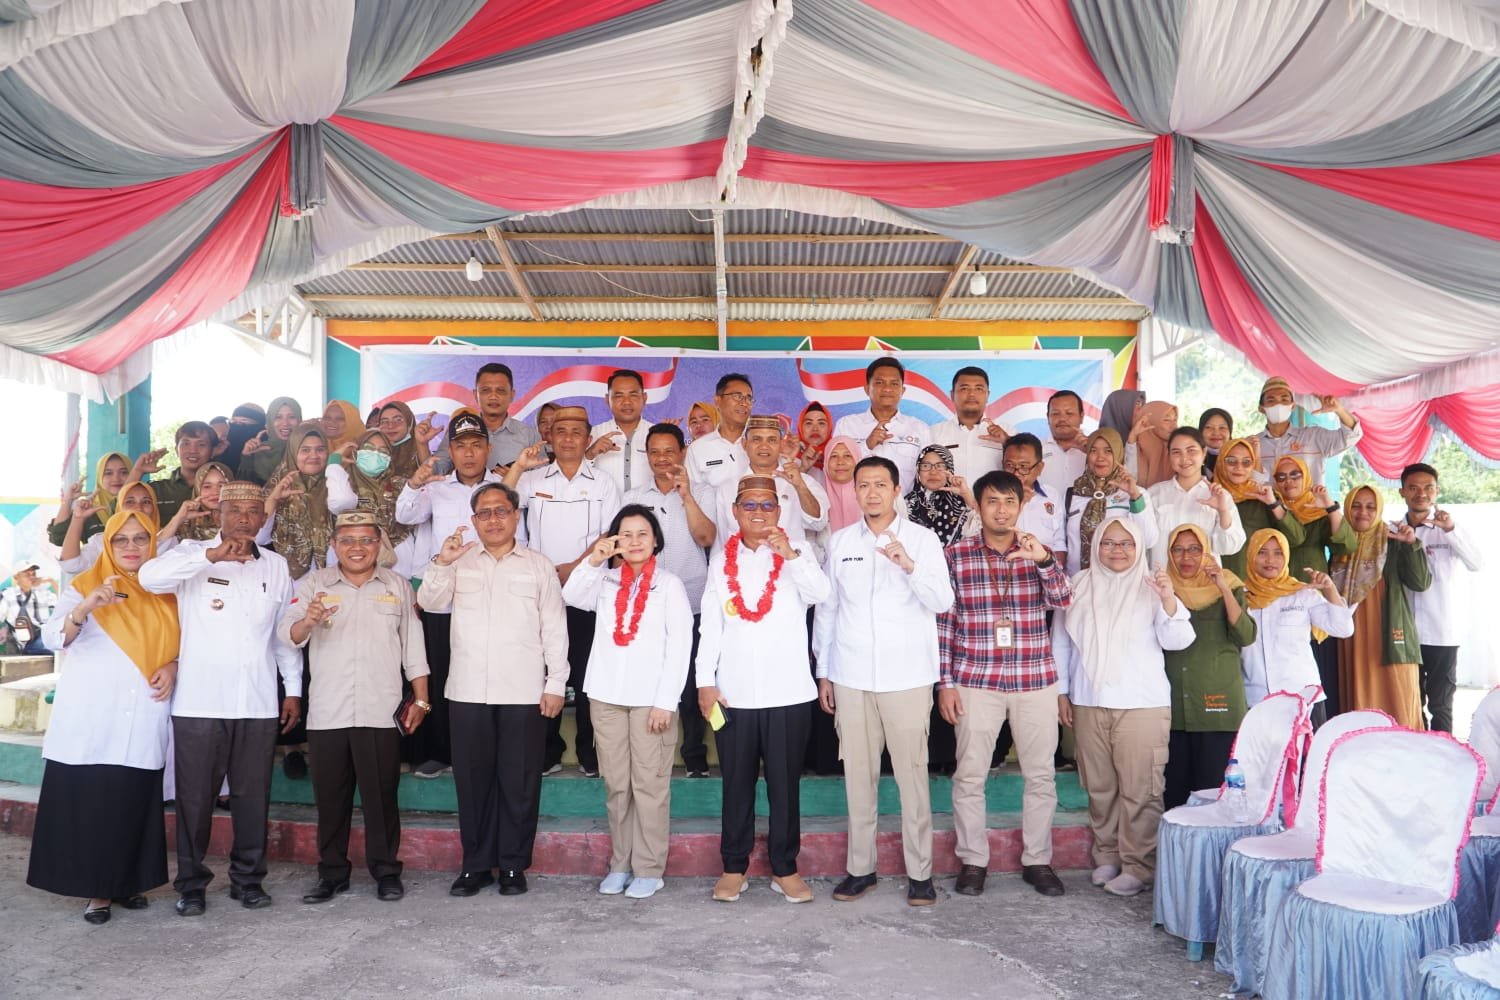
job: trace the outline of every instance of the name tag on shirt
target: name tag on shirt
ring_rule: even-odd
[[[1009,649],[1014,647],[1014,627],[1012,619],[1008,617],[1001,617],[995,620],[995,632],[996,648],[1001,649]]]
[[[390,604],[401,604],[401,598],[395,594],[387,592],[378,596],[375,600],[379,603]]]
[[[229,586],[229,581],[225,579],[211,577],[207,578],[207,583],[222,586]]]
[[[705,464],[706,467],[713,467],[718,466],[723,464],[724,459],[714,459],[716,460],[707,461]]]

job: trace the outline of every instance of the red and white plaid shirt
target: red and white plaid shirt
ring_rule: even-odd
[[[941,688],[956,686],[1010,692],[1038,691],[1056,682],[1057,676],[1046,611],[1067,609],[1073,597],[1064,567],[1056,560],[1044,569],[1029,560],[1006,560],[1004,556],[1019,549],[1014,542],[1004,555],[989,548],[980,535],[962,540],[944,550],[956,599],[950,609],[938,617]],[[1012,628],[1012,644],[1008,649],[997,646],[996,622],[1009,617]]]

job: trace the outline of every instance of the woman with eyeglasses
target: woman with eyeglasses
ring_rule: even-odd
[[[967,534],[978,534],[977,504],[969,484],[956,474],[953,456],[943,445],[928,445],[918,454],[917,475],[911,489],[905,496],[908,519],[933,531],[945,547],[958,541]]]
[[[1231,440],[1224,448],[1215,467],[1214,482],[1228,492],[1234,502],[1244,533],[1248,537],[1263,529],[1271,528],[1283,533],[1290,547],[1303,544],[1306,535],[1302,525],[1276,494],[1271,483],[1257,478],[1260,465],[1258,450],[1254,439]],[[1242,579],[1247,579],[1250,556],[1247,544],[1235,551],[1219,553],[1223,567]]]
[[[598,888],[602,894],[647,899],[663,887],[669,836],[671,778],[678,740],[677,712],[686,680],[693,639],[693,613],[681,580],[656,561],[666,542],[655,514],[645,506],[631,503],[618,510],[607,530],[567,578],[562,595],[568,605],[597,615],[585,683],[606,799],[612,849],[608,872]]]
[[[382,406],[379,411],[377,429],[384,435],[391,449],[391,459],[390,468],[394,474],[404,479],[412,476],[419,465],[430,456],[430,441],[439,433],[431,425],[431,415],[419,424],[412,410],[405,402],[391,401]]]
[[[1163,651],[1187,649],[1196,639],[1187,607],[1177,598],[1165,569],[1147,572],[1146,537],[1134,517],[1111,513],[1093,534],[1090,565],[1072,578],[1073,600],[1066,616],[1065,629],[1070,645],[1069,668],[1059,679],[1059,721],[1074,728],[1080,780],[1089,797],[1089,818],[1093,841],[1092,883],[1117,896],[1135,896],[1154,881],[1157,834],[1172,718],[1171,693]]]
[[[1217,786],[1222,779],[1239,725],[1247,710],[1239,650],[1255,641],[1256,623],[1246,610],[1244,583],[1217,564],[1208,535],[1198,524],[1186,523],[1170,528],[1166,568],[1175,596],[1187,608],[1195,639],[1187,648],[1165,652],[1166,671],[1171,690],[1171,728],[1165,777],[1164,810],[1185,804],[1193,790]]]
[[[156,554],[156,523],[138,511],[122,508],[107,520],[99,559],[61,595],[55,616],[43,626],[43,639],[52,650],[67,650],[67,669],[59,675],[52,717],[42,746],[45,766],[35,820],[27,880],[31,886],[61,895],[88,898],[83,918],[93,925],[108,922],[114,901],[133,911],[149,905],[143,894],[167,882],[166,846],[162,790],[180,633],[175,598],[151,594],[137,582],[138,569]]]

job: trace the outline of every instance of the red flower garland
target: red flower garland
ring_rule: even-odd
[[[622,563],[620,584],[615,601],[615,623],[613,638],[616,645],[623,647],[629,645],[637,635],[656,566],[654,555],[645,565],[641,571],[638,590],[630,612],[629,628],[624,627],[630,590],[636,573],[628,563]]]
[[[771,608],[779,576],[786,560],[778,553],[772,552],[772,566],[764,592],[753,611],[745,604],[738,579],[738,566],[737,557],[742,536],[737,533],[725,543],[725,571],[732,604],[738,616],[749,622],[758,622],[764,618]]]

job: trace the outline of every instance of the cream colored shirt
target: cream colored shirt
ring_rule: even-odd
[[[554,563],[541,553],[518,545],[499,559],[477,546],[450,565],[430,564],[424,577],[423,597],[441,605],[452,601],[450,674],[445,689],[448,700],[481,704],[539,704],[543,693],[564,696],[569,672],[566,612]]]
[[[349,728],[395,728],[394,714],[402,699],[402,675],[408,680],[429,675],[421,622],[414,610],[411,584],[389,569],[379,568],[366,584],[356,588],[336,566],[310,572],[298,583],[292,605],[277,626],[282,639],[289,644],[310,646],[310,685],[307,728],[314,730]],[[307,608],[319,592],[324,593],[323,603],[338,610],[319,627],[314,627],[305,644],[294,643],[290,628],[305,618]]]

